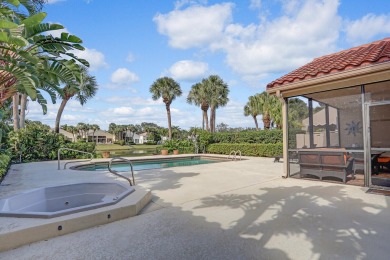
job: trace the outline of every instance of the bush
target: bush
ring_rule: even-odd
[[[9,133],[8,140],[10,154],[12,155],[12,160],[19,161],[19,155],[21,154],[22,162],[28,162],[48,160],[56,160],[59,147],[64,147],[89,152],[93,152],[96,144],[91,142],[87,143],[86,142],[70,143],[66,140],[65,136],[51,131],[50,127],[39,122],[29,122],[24,129],[15,132],[13,131]],[[84,158],[89,158],[77,152],[64,152],[60,156],[65,159]]]
[[[95,150],[96,146],[96,142],[90,142],[86,143],[82,142],[79,142],[75,143],[68,143],[64,144],[61,148],[68,148],[70,149],[92,153],[95,158],[96,156]],[[61,159],[89,159],[91,156],[88,154],[86,154],[74,151],[66,150],[62,150],[60,155]],[[56,156],[54,159],[58,158]]]
[[[120,141],[116,141],[113,143],[119,145],[124,146],[125,145],[125,141],[123,140],[118,140]]]
[[[214,133],[213,138],[213,143],[255,143],[270,144],[281,143],[283,140],[283,135],[282,130],[275,129],[273,130],[247,131],[235,132],[222,132]]]
[[[61,134],[57,134],[50,130],[50,127],[39,122],[29,122],[24,129],[19,129],[17,132],[13,131],[9,133],[8,138],[9,136],[8,143],[10,148],[9,149],[13,160],[19,161],[19,157],[20,153],[23,162],[28,162],[46,160],[52,160],[57,158],[57,150],[67,142],[65,137]]]
[[[194,147],[191,141],[187,140],[178,140],[172,139],[164,142],[163,146],[162,144],[162,149],[168,149],[169,152],[171,152],[174,150],[179,150],[180,153],[193,153],[194,151]]]
[[[207,150],[209,153],[224,154],[229,155],[232,150],[236,151],[240,150],[242,155],[248,156],[267,157],[273,157],[279,155],[283,153],[283,148],[282,143],[270,144],[254,144],[242,143],[238,144],[224,143],[218,144],[212,144],[208,146]]]
[[[148,140],[142,144],[147,145],[156,145],[157,143],[157,141],[149,140]]]
[[[0,156],[0,180],[4,177],[7,172],[11,161],[11,157],[7,154],[5,153],[1,153]]]

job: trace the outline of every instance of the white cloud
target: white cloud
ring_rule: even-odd
[[[199,62],[188,60],[183,60],[175,63],[169,68],[169,71],[173,78],[177,80],[191,81],[199,79],[205,76],[206,71],[207,72],[208,68],[208,64],[203,62]]]
[[[111,82],[115,83],[116,84],[130,84],[138,81],[139,80],[138,76],[134,73],[125,68],[118,68],[111,76]]]
[[[139,77],[133,72],[132,72],[125,68],[120,68],[118,69],[112,73],[111,77],[111,81],[108,85],[107,87],[113,89],[119,89],[130,88],[130,89],[135,91],[132,87],[131,89],[132,84],[139,81]]]
[[[338,38],[338,32],[341,24],[340,19],[337,14],[338,1],[334,0],[330,0],[325,2],[308,1],[300,8],[298,12],[291,15],[284,15],[272,21],[266,22],[259,25],[250,25],[245,27],[235,24],[226,27],[226,40],[216,44],[212,47],[221,49],[226,52],[226,60],[229,66],[235,71],[244,76],[263,76],[269,73],[279,73],[296,68],[308,62],[313,58],[335,50],[335,44]]]
[[[225,61],[232,70],[240,75],[245,79],[256,79],[263,78],[272,73],[282,73],[301,66],[316,57],[335,51],[341,25],[341,19],[337,13],[339,0],[317,1],[308,0],[304,1],[282,1],[284,14],[272,20],[263,19],[257,24],[244,25],[229,23],[232,15],[233,4],[218,4],[206,7],[193,6],[183,10],[175,10],[169,13],[156,15],[154,20],[157,24],[160,33],[169,37],[169,43],[172,47],[184,49],[195,47],[203,47],[213,51],[222,51],[226,56]],[[258,6],[262,1],[251,1],[252,6]]]
[[[128,104],[136,106],[150,106],[161,105],[162,102],[161,99],[155,101],[151,98],[146,99],[141,97],[127,96],[111,96],[113,97],[108,97],[105,101],[109,103],[119,104],[120,105],[124,104]]]
[[[375,36],[381,34],[390,34],[390,15],[382,15],[368,14],[358,20],[352,21],[346,21],[346,37],[348,41],[353,43],[360,44],[366,42],[370,40]]]
[[[101,68],[108,68],[108,64],[106,63],[104,54],[101,52],[95,49],[91,49],[87,48],[84,45],[85,51],[77,50],[70,51],[78,57],[84,59],[88,61],[90,65],[89,70],[91,71],[95,71]],[[66,28],[58,30],[51,31],[48,33],[54,37],[61,37],[61,34],[65,32],[66,33],[71,34]]]
[[[228,3],[218,4],[209,7],[205,7],[196,5],[192,6],[184,10],[174,10],[167,14],[157,14],[153,19],[157,25],[159,33],[169,36],[169,44],[173,47],[183,49],[187,49],[193,47],[200,47],[205,46],[219,39],[221,39],[224,27],[230,21],[233,5],[234,4]]]
[[[108,64],[106,63],[104,54],[95,49],[84,48],[86,49],[83,51],[78,50],[74,50],[73,52],[77,57],[82,58],[88,61],[90,65],[89,69],[91,70],[89,71],[95,71],[101,68],[108,68]]]
[[[123,107],[119,107],[107,109],[107,110],[102,112],[105,116],[109,116],[111,117],[127,115],[128,116],[133,115],[135,111],[136,110],[131,107],[125,106]]]

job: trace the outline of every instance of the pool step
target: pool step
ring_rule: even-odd
[[[1,218],[3,226],[0,229],[0,252],[16,248],[28,244],[75,232],[81,230],[109,223],[130,217],[136,216],[150,201],[152,196],[150,191],[137,186],[135,186],[135,191],[131,194],[116,204],[109,206],[77,213],[49,219],[23,218],[6,217]]]

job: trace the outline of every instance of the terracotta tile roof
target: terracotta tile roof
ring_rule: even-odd
[[[383,62],[390,61],[390,37],[381,40],[349,49],[332,54],[323,56],[315,59],[311,62],[277,79],[267,85],[267,89],[268,89],[290,83],[300,81],[347,70]]]

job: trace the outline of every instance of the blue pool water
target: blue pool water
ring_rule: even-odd
[[[214,159],[195,157],[190,158],[186,158],[166,159],[154,160],[136,161],[132,161],[134,169],[135,171],[143,170],[156,169],[172,167],[183,166],[188,166],[206,164],[221,162],[227,160],[219,159]],[[108,168],[107,163],[98,163],[96,164],[84,165],[76,167],[73,169],[88,171],[107,171]],[[129,171],[130,168],[129,163],[123,162],[118,163],[113,163],[111,168],[118,171]]]

